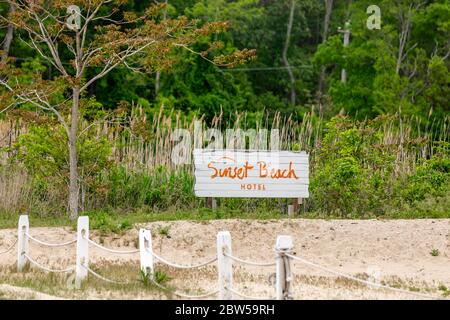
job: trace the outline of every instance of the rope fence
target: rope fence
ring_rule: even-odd
[[[50,243],[39,240],[27,233],[24,234],[31,240],[43,246],[50,247],[62,247],[66,246],[71,245],[77,242],[77,239],[74,239],[74,240],[59,244]]]
[[[137,283],[137,281],[133,282],[127,281],[122,281],[112,280],[100,275],[100,274],[97,273],[90,268],[86,266],[82,265],[82,269],[83,268],[95,277],[103,281],[114,284],[123,285],[128,285],[133,283]]]
[[[25,257],[29,260],[31,264],[42,270],[53,273],[69,273],[74,271],[75,269],[75,267],[71,267],[64,269],[58,270],[60,269],[52,269],[44,266],[40,264],[29,256],[30,255],[25,254]]]
[[[126,251],[120,250],[111,249],[103,246],[89,239],[86,239],[89,243],[90,244],[100,249],[111,253],[118,254],[124,254],[126,255],[131,254],[135,254],[140,252],[140,250],[139,249]]]
[[[18,254],[17,269],[21,273],[28,262],[39,269],[49,272],[58,273],[66,273],[75,272],[75,284],[77,288],[81,288],[81,284],[90,275],[103,281],[114,284],[125,285],[140,282],[136,281],[118,281],[106,278],[89,267],[89,247],[91,246],[106,252],[119,255],[130,255],[139,253],[141,275],[162,290],[170,292],[178,297],[192,299],[202,299],[217,295],[219,299],[228,300],[236,297],[253,300],[286,300],[293,299],[293,282],[294,276],[292,272],[291,262],[301,263],[328,273],[366,285],[375,290],[380,289],[427,299],[443,299],[426,294],[394,287],[362,279],[313,262],[293,254],[293,241],[291,236],[282,235],[278,236],[276,241],[274,262],[257,262],[245,260],[232,254],[231,236],[228,231],[222,231],[217,234],[216,256],[204,262],[191,265],[185,265],[172,262],[153,252],[151,231],[147,229],[139,229],[139,248],[131,250],[118,250],[105,247],[89,238],[89,217],[78,217],[76,240],[60,243],[51,243],[40,240],[30,235],[28,216],[24,215],[19,218],[18,237],[5,251],[1,251],[0,254],[5,254],[11,251],[17,245]],[[195,295],[171,290],[155,280],[155,270],[154,265],[155,259],[161,263],[177,269],[198,269],[216,263],[218,278],[218,289],[207,293]],[[233,286],[233,262],[245,265],[259,267],[275,267],[275,297],[264,298],[251,296],[236,290]],[[29,241],[48,247],[62,247],[76,244],[76,265],[63,269],[55,269],[42,265],[30,256]]]
[[[300,257],[287,254],[286,256],[294,260],[313,267],[321,270],[335,275],[341,277],[358,282],[362,284],[376,288],[382,288],[388,290],[394,291],[400,293],[407,294],[423,298],[430,299],[441,299],[439,298],[428,295],[402,289],[388,286],[383,284],[369,281],[365,280],[346,274],[324,266],[315,263]]]
[[[17,237],[12,244],[5,250],[4,251],[0,251],[0,255],[6,254],[13,250],[13,249],[17,243],[18,241]]]
[[[276,264],[275,262],[267,263],[262,263],[247,261],[231,255],[226,253],[224,253],[225,256],[231,259],[236,262],[246,265],[255,266],[267,267],[271,266],[275,266]]]
[[[195,265],[182,265],[174,263],[171,262],[161,257],[153,252],[153,257],[160,261],[161,262],[169,266],[180,269],[194,269],[203,267],[213,263],[217,261],[217,257],[215,257],[203,263],[202,263]]]

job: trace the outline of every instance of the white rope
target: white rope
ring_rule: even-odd
[[[53,269],[51,269],[40,264],[29,256],[25,254],[25,257],[34,265],[39,268],[48,272],[57,273],[68,273],[74,271],[75,269],[73,266],[66,269],[59,270]]]
[[[189,295],[182,293],[170,291],[169,289],[159,284],[152,278],[151,279],[152,283],[153,283],[162,290],[169,291],[174,294],[181,297],[186,298],[197,299],[207,297],[218,293],[218,290],[204,294],[200,295]],[[106,278],[97,273],[88,267],[82,265],[86,270],[93,275],[98,278],[106,282],[114,284],[126,285],[134,282],[122,282]]]
[[[195,265],[181,265],[173,263],[159,256],[153,252],[154,253],[152,253],[155,258],[161,262],[172,267],[182,269],[188,269],[199,268],[210,264],[216,261],[217,261],[217,257],[214,258],[207,261],[206,262]]]
[[[102,276],[97,273],[88,267],[84,265],[81,266],[84,268],[90,273],[96,277],[104,281],[109,283],[123,285],[127,285],[135,282],[123,282],[109,279]]]
[[[174,291],[172,291],[156,282],[152,277],[151,279],[152,283],[159,288],[165,291],[169,291],[171,293],[175,295],[183,298],[194,299],[199,299],[204,298],[215,295],[220,291],[218,290],[217,290],[203,294],[197,295],[189,295],[187,294]]]
[[[95,242],[89,239],[84,238],[89,242],[89,243],[100,249],[111,253],[120,254],[134,254],[139,252],[140,251],[139,249],[126,251],[110,249],[98,244]]]
[[[0,255],[5,254],[11,251],[17,243],[18,241],[18,239],[16,238],[13,244],[4,251],[2,251],[1,250]]]
[[[231,288],[225,287],[228,290],[238,296],[248,300],[273,300],[277,299],[275,297],[269,298],[255,297],[246,295]]]
[[[305,259],[295,256],[286,253],[286,256],[295,260],[311,266],[322,270],[326,272],[331,273],[338,276],[353,280],[357,282],[361,283],[377,288],[381,288],[407,294],[429,299],[443,299],[441,298],[435,297],[428,295],[410,291],[402,289],[392,287],[365,280],[363,280],[353,276],[319,265]]]
[[[58,244],[49,243],[39,240],[35,238],[29,234],[27,233],[24,234],[31,240],[35,242],[44,246],[51,247],[61,247],[70,245],[76,243],[77,241],[76,239],[74,240],[69,241],[64,243]]]
[[[262,263],[247,261],[234,256],[230,255],[226,253],[223,254],[227,257],[228,257],[233,260],[240,263],[255,266],[275,266],[276,264],[275,262],[267,263]]]

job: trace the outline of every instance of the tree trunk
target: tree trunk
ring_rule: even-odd
[[[291,0],[291,4],[289,18],[288,22],[286,35],[286,39],[282,55],[282,59],[284,64],[287,69],[288,74],[290,79],[291,86],[290,91],[291,89],[290,96],[291,104],[293,105],[297,104],[296,103],[295,78],[291,67],[287,58],[287,53],[289,46],[291,35],[294,16],[295,4],[295,0]]]
[[[400,12],[401,30],[399,37],[399,46],[396,67],[396,74],[398,75],[400,72],[401,66],[404,59],[404,52],[409,38],[411,25],[411,17],[412,3],[407,12],[404,16],[402,12]]]
[[[160,84],[160,78],[161,72],[159,71],[156,72],[155,83],[155,96],[157,96],[159,92]]]
[[[157,96],[159,92],[160,86],[160,82],[161,72],[159,71],[156,72],[155,83],[155,96]],[[167,12],[168,0],[165,1],[166,8],[164,9],[163,16],[163,20],[165,21],[167,17]]]
[[[11,45],[13,38],[14,26],[10,23],[9,22],[7,29],[7,30],[3,44],[1,57],[0,58],[0,63],[5,63],[9,55],[9,53]],[[14,5],[10,4],[9,14],[14,13],[15,9]]]
[[[73,87],[73,102],[71,112],[71,125],[68,139],[69,141],[69,162],[70,170],[69,193],[69,205],[70,219],[75,220],[78,216],[79,193],[78,174],[77,151],[76,141],[77,142],[78,113],[80,95],[80,87]]]
[[[325,0],[325,13],[323,29],[322,38],[322,43],[325,43],[328,37],[329,28],[332,11],[333,5],[333,0]],[[319,78],[318,93],[319,103],[322,97],[325,85],[325,74],[326,70],[325,66],[323,66],[320,73]],[[322,103],[320,103],[320,113],[322,114],[323,112]]]

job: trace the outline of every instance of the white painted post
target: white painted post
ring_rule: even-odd
[[[89,244],[87,239],[89,239],[89,216],[83,216],[78,218],[77,227],[77,245],[76,268],[76,274],[75,285],[78,290],[81,286],[82,281],[84,281],[88,275],[87,267],[89,266],[89,256],[88,254]]]
[[[289,263],[289,259],[284,255],[287,253],[291,253],[293,249],[293,241],[291,236],[281,235],[277,237],[276,246],[276,255],[277,253],[276,262],[276,300],[285,300],[288,294],[289,287],[287,286],[287,282],[293,280],[288,278],[291,278],[290,271],[290,267],[286,266],[285,262]]]
[[[288,217],[291,218],[294,216],[294,205],[288,205]]]
[[[153,252],[152,249],[152,240],[151,231],[146,229],[140,229],[139,234],[139,239],[140,261],[140,266],[143,273],[147,276],[153,276],[154,272]]]
[[[17,268],[18,272],[22,272],[26,264],[28,259],[27,259],[26,255],[28,255],[29,249],[29,240],[27,236],[26,235],[29,231],[29,223],[28,216],[26,215],[21,215],[19,219],[18,228],[18,249]]]
[[[226,256],[225,254],[232,255],[231,240],[231,234],[227,231],[222,231],[217,234],[217,247],[218,269],[219,298],[221,300],[229,300],[233,299],[232,293],[229,289],[233,287],[232,270],[232,259]]]

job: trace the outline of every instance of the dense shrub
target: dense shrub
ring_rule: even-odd
[[[395,208],[407,206],[411,209],[430,196],[438,197],[443,196],[450,191],[450,176],[449,172],[450,162],[448,144],[442,144],[431,159],[424,160],[411,172],[400,167],[407,164],[408,168],[416,163],[408,163],[415,160],[409,156],[411,149],[417,148],[417,141],[405,141],[398,143],[389,140],[388,136],[379,125],[380,119],[364,124],[352,122],[345,118],[338,117],[331,120],[327,125],[322,147],[318,151],[313,164],[313,170],[311,180],[311,190],[312,210],[332,215],[347,217],[362,217],[383,215]]]

